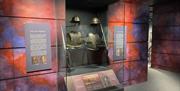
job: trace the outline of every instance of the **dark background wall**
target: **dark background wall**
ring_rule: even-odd
[[[66,33],[70,32],[71,31],[76,31],[81,33],[83,38],[87,37],[89,33],[94,33],[99,35],[102,40],[102,33],[100,27],[100,25],[91,25],[93,17],[99,17],[103,26],[103,28],[106,34],[107,30],[107,23],[106,18],[107,20],[106,14],[107,14],[105,10],[102,10],[98,12],[96,12],[92,10],[82,8],[76,9],[74,6],[74,9],[71,5],[71,7],[65,6],[67,7],[66,12]],[[85,65],[96,64],[100,65],[107,64],[107,61],[106,63],[102,63],[103,56],[107,56],[108,55],[103,55],[106,47],[100,48],[97,50],[89,50],[85,48],[85,46],[84,47],[77,49],[69,50],[70,55],[73,66],[80,66]],[[79,16],[80,20],[80,24],[76,26],[72,23],[71,22],[73,16]],[[83,45],[85,45],[86,44],[84,42]]]
[[[126,87],[126,85],[130,85],[146,81],[147,79],[147,66],[148,60],[147,62],[148,42],[148,4],[149,4],[148,0],[119,0],[119,2],[117,3],[115,3],[109,6],[108,11],[108,24],[109,30],[108,34],[109,34],[108,40],[109,50],[109,55],[111,66],[114,70],[121,83],[123,83]],[[114,30],[114,26],[123,26],[127,27],[123,29],[126,31],[124,32],[125,36],[126,46],[125,44],[126,58],[123,60],[119,60],[117,61],[113,60],[113,49],[114,45],[113,42]]]
[[[158,68],[167,70],[176,71],[180,72],[180,60],[179,62],[180,56],[180,17],[180,9],[179,5],[180,5],[178,0],[174,0],[173,2],[170,2],[166,0],[157,0],[154,5],[153,20],[153,31],[152,38],[153,36],[152,51],[152,67],[154,68]]]
[[[58,89],[58,79],[56,79],[60,76],[57,74],[61,72],[58,71],[58,61],[56,43],[56,34],[61,30],[60,26],[63,26],[65,18],[65,1],[63,0],[0,0],[0,91],[57,91]],[[38,72],[28,73],[26,71],[26,53],[25,46],[24,25],[27,23],[32,23],[36,24],[41,23],[48,23],[50,26],[51,35],[52,63],[52,69],[50,70]],[[60,43],[58,47],[59,49],[60,47]]]

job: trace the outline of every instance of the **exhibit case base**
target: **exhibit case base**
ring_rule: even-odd
[[[101,66],[94,66],[91,65],[87,66],[75,67],[71,69],[68,70],[71,70],[67,73],[67,77],[64,78],[67,86],[68,91],[123,91],[123,87],[119,82],[113,70],[109,68]]]

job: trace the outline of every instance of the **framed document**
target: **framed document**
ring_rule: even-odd
[[[27,60],[26,62],[27,66],[26,69],[27,67],[27,72],[30,72],[44,70],[51,69],[51,49],[50,32],[50,28],[49,24],[45,23],[38,24],[28,23],[26,23],[24,29],[25,27],[25,35],[26,51]]]

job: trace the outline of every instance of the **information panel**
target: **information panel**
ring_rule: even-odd
[[[125,36],[126,32],[125,34],[126,27],[124,26],[114,26],[114,50],[113,57],[115,61],[119,61],[125,59],[126,55],[126,49],[125,51],[126,47],[125,45],[126,41],[125,43],[126,39],[125,38],[126,34]]]
[[[27,23],[26,25],[25,23],[25,35],[26,49],[27,63],[26,61],[27,66],[26,69],[27,67],[27,72],[37,71],[51,69],[51,48],[50,44],[51,46],[50,37],[50,28],[49,24],[44,23],[38,24]]]

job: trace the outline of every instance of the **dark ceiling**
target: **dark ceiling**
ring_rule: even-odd
[[[71,8],[86,9],[92,9],[90,10],[95,9],[99,9],[104,8],[108,5],[117,1],[119,0],[66,0],[67,8]]]

